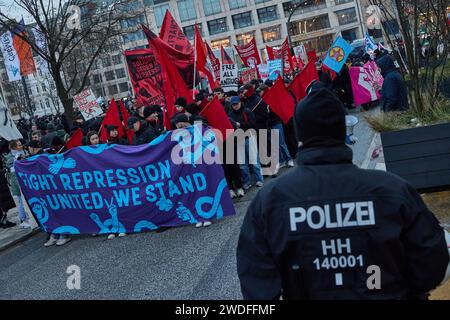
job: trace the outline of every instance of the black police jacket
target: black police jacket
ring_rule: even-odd
[[[248,209],[241,231],[237,251],[237,267],[244,299],[278,299],[281,294],[284,299],[405,299],[423,296],[443,281],[449,260],[449,256],[444,233],[433,213],[429,211],[418,193],[404,180],[392,174],[381,171],[360,169],[352,163],[352,150],[345,146],[325,147],[301,149],[297,157],[298,166],[288,173],[272,181],[258,193]]]

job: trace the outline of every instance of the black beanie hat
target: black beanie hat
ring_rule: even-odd
[[[313,86],[308,96],[298,103],[295,109],[294,118],[294,124],[297,140],[306,143],[310,138],[321,137],[329,138],[345,142],[346,136],[346,124],[345,117],[346,113],[343,104],[334,93],[322,86]]]
[[[187,104],[187,100],[183,97],[178,97],[180,98],[177,98],[174,104],[177,105],[181,106],[181,107],[185,108]]]

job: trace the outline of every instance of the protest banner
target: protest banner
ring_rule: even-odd
[[[282,74],[283,66],[281,58],[276,60],[270,60],[268,61],[269,77],[268,79],[273,81],[277,80],[278,76],[281,76]]]
[[[258,79],[258,74],[256,69],[254,68],[245,68],[247,69],[243,69],[241,73],[241,77],[242,81],[244,84],[249,82],[253,79]]]
[[[221,86],[225,93],[226,92],[233,91],[237,91],[239,82],[237,65],[235,64],[222,64],[221,69]]]
[[[257,65],[261,64],[261,61],[259,53],[256,42],[257,41],[253,38],[248,44],[241,46],[235,46],[236,49],[243,63],[246,67],[252,68],[257,67]]]
[[[160,228],[194,224],[235,214],[235,212],[221,164],[208,159],[208,155],[218,154],[218,147],[212,129],[202,133],[202,126],[192,126],[182,130],[169,131],[148,144],[136,146],[110,145],[83,146],[74,148],[62,154],[53,155],[47,154],[37,155],[22,161],[15,161],[15,169],[21,189],[33,214],[45,232],[57,234],[99,234],[140,232]],[[178,155],[182,160],[176,164],[174,155]]]
[[[79,94],[74,96],[73,99],[80,111],[86,121],[97,117],[103,114],[102,108],[98,104],[96,98],[93,93],[91,89],[86,89]]]

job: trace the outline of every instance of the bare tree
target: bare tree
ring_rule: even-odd
[[[371,5],[376,5],[380,7],[383,20],[388,21],[397,21],[399,25],[403,43],[405,47],[407,68],[411,83],[411,90],[409,90],[410,100],[413,109],[418,115],[422,115],[427,111],[425,107],[425,102],[432,107],[440,93],[440,87],[444,77],[444,70],[447,61],[449,50],[449,28],[447,20],[447,10],[448,0],[370,0]],[[392,38],[387,37],[393,49],[398,45],[398,41],[394,42]],[[385,30],[391,25],[387,22],[384,27],[385,34],[393,34],[392,30]],[[394,53],[401,59],[399,50]]]
[[[34,51],[48,63],[50,72],[56,87],[56,91],[64,107],[64,111],[68,120],[73,120],[73,96],[81,92],[87,85],[93,64],[102,54],[106,54],[109,49],[114,47],[114,43],[118,40],[121,35],[131,30],[121,28],[122,21],[142,15],[145,10],[141,0],[120,0],[98,1],[72,0],[14,0],[14,4],[30,15],[35,22],[33,27],[41,32],[47,43],[47,48],[43,48],[37,45],[32,32],[28,32],[24,35],[18,35],[31,46]],[[0,26],[14,32],[17,21],[0,10]]]

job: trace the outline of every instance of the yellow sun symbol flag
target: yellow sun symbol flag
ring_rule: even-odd
[[[335,60],[339,63],[344,59],[345,55],[344,50],[340,47],[334,47],[330,49],[329,54],[330,58],[334,59]]]

